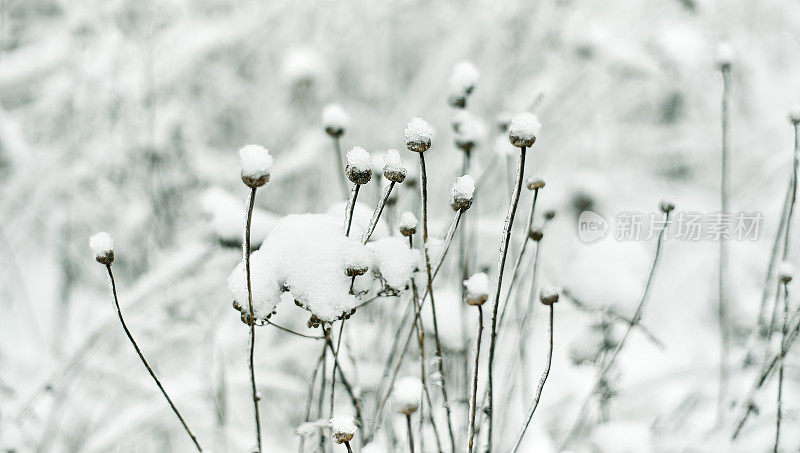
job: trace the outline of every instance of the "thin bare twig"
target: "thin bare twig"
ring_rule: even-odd
[[[260,453],[262,449],[259,403],[259,396],[257,390],[254,367],[255,320],[253,302],[250,262],[251,246],[250,240],[252,216],[257,187],[252,187],[249,197],[247,215],[245,229],[245,236],[243,244],[243,251],[245,263],[248,295],[248,300],[249,316],[248,320],[249,328],[249,347],[248,364],[250,375],[251,386],[255,420],[258,450]]]
[[[409,448],[411,453],[414,453],[414,443],[411,424],[411,416],[410,414],[406,414],[407,427],[409,444]]]
[[[730,337],[727,322],[727,307],[725,279],[727,271],[728,253],[728,246],[727,241],[724,237],[719,239],[718,298],[718,321],[721,340],[720,353],[719,382],[719,388],[717,406],[717,425],[724,423],[726,394],[727,392],[729,359]],[[729,175],[728,164],[728,130],[730,86],[730,68],[726,64],[721,70],[723,78],[722,111],[722,139],[721,162],[721,178],[720,193],[721,215],[728,215],[728,181]]]
[[[775,441],[773,451],[775,453],[779,452],[781,424],[783,415],[782,400],[785,360],[785,352],[783,346],[788,334],[789,298],[788,282],[784,280],[783,284],[784,296],[783,311],[782,328],[781,347],[779,363],[777,400],[776,413],[777,411],[776,423]]]
[[[479,362],[480,350],[483,326],[483,317],[482,308],[479,304],[477,307],[479,316],[478,325],[478,331],[476,345],[472,389],[472,405],[471,409],[468,435],[469,433],[468,453],[472,453],[473,449],[474,436],[475,432],[475,421],[477,405],[477,390],[478,382]]]
[[[356,202],[361,184],[354,184],[349,197],[346,207],[345,228],[345,233],[348,237],[350,232]]]

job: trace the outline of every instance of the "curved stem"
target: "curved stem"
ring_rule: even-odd
[[[472,404],[469,425],[469,436],[468,453],[472,453],[475,430],[475,422],[477,403],[478,372],[479,370],[479,359],[483,325],[483,319],[482,306],[478,305],[479,320],[478,321],[478,331],[476,343],[473,378],[472,393]]]
[[[535,396],[528,413],[527,419],[516,440],[516,441],[511,453],[516,453],[518,450],[527,429],[531,421],[540,400],[544,385],[549,375],[552,361],[553,344],[554,344],[553,338],[554,332],[553,328],[554,322],[554,306],[552,303],[549,307],[549,327],[548,331],[549,343],[549,347],[546,359],[546,366],[538,386]]]
[[[258,451],[262,452],[261,431],[260,422],[259,399],[256,383],[254,367],[255,320],[253,302],[250,263],[251,246],[250,241],[251,227],[254,204],[257,189],[255,187],[251,189],[248,204],[248,209],[245,230],[245,239],[243,245],[243,251],[245,263],[248,295],[248,299],[249,317],[248,321],[249,327],[249,347],[248,364],[250,375],[251,387],[254,410]]]
[[[203,452],[202,448],[198,441],[181,414],[167,393],[162,384],[145,358],[138,345],[134,339],[124,320],[119,303],[117,293],[115,281],[110,264],[105,266],[110,280],[115,305],[120,322],[124,330],[126,335],[133,346],[137,354],[173,411],[178,418],[184,429],[190,437],[198,451]]]
[[[513,222],[519,200],[520,193],[524,175],[524,167],[526,152],[526,147],[520,148],[520,155],[518,165],[518,171],[514,191],[509,206],[505,222],[503,241],[501,244],[500,255],[498,262],[497,273],[497,277],[494,294],[490,344],[488,363],[488,437],[487,452],[491,452],[492,448],[493,420],[493,364],[497,335],[497,323],[500,294],[502,282],[503,272],[507,256]]]

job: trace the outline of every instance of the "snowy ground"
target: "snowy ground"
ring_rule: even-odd
[[[533,286],[534,242],[527,243],[494,359],[494,452],[511,452],[546,362],[549,310],[534,298],[527,328],[517,328],[533,287],[558,285],[552,368],[520,452],[773,452],[777,413],[777,369],[753,397],[754,411],[734,442],[731,438],[765,354],[778,352],[783,298],[778,303],[778,331],[769,343],[754,335],[772,248],[792,170],[793,130],[786,113],[800,104],[800,4],[792,0],[494,1],[342,1],[116,0],[112,1],[0,0],[0,452],[193,451],[194,446],[143,367],[119,324],[103,265],[96,263],[87,240],[99,230],[114,236],[114,274],[125,319],[136,340],[205,450],[243,452],[256,446],[248,356],[247,293],[239,263],[248,192],[237,152],[244,144],[263,144],[273,157],[270,182],[257,191],[250,242],[264,247],[253,255],[257,317],[288,328],[256,326],[255,356],[264,452],[305,451],[347,451],[329,439],[331,355],[327,354],[325,399],[318,408],[320,380],[310,380],[324,346],[321,328],[306,327],[312,311],[318,321],[334,320],[333,342],[347,313],[339,357],[343,372],[361,400],[367,436],[373,429],[377,404],[389,386],[383,376],[397,328],[413,301],[412,274],[421,297],[428,281],[423,255],[419,156],[406,148],[406,140],[423,141],[428,131],[419,124],[403,135],[411,118],[423,117],[435,131],[426,153],[431,258],[435,265],[454,214],[450,198],[468,199],[472,186],[463,175],[463,142],[475,142],[470,169],[476,185],[473,204],[463,214],[435,282],[436,326],[428,302],[423,306],[426,374],[443,451],[451,451],[433,334],[438,326],[456,451],[466,451],[478,310],[463,302],[461,256],[466,251],[469,274],[486,271],[489,283],[479,364],[477,452],[486,450],[488,420],[483,410],[499,244],[520,153],[499,125],[518,112],[534,112],[542,127],[527,155],[524,177],[542,177],[533,224],[543,230]],[[731,240],[723,287],[730,339],[727,387],[720,395],[719,240],[679,237],[677,222],[668,229],[640,323],[632,329],[600,392],[591,391],[628,324],[642,297],[658,238],[646,232],[663,199],[674,203],[673,221],[692,213],[711,219],[720,208],[721,114],[723,79],[716,59],[722,42],[730,46],[729,212],[759,219],[754,236]],[[386,182],[380,163],[360,191],[349,240],[342,235],[347,199],[339,175],[344,171],[323,123],[344,127],[342,154],[358,145],[376,157],[394,147],[408,170],[365,247],[359,244]],[[800,346],[785,356],[780,452],[800,449]],[[405,420],[392,398],[369,445],[359,430],[351,443],[355,452],[409,452]],[[523,185],[501,291],[504,301],[523,240],[533,193]],[[438,452],[426,401],[411,418],[417,451]],[[420,377],[420,353],[414,335],[398,375]],[[578,231],[579,218],[606,222],[606,237],[591,243]],[[408,209],[419,219],[411,252],[397,231]],[[337,377],[334,414],[355,415],[349,392]],[[646,231],[637,238],[615,237],[632,212]],[[799,267],[796,217],[789,227],[788,261]],[[354,283],[342,271],[369,261],[369,270]],[[478,78],[463,110],[455,96]],[[768,282],[768,315],[779,283],[775,275]],[[355,151],[350,167],[363,171],[369,162]],[[310,415],[305,417],[309,387],[314,389]],[[790,317],[799,305],[789,297]]]

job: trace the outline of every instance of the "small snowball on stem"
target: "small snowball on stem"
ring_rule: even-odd
[[[541,125],[537,118],[533,113],[526,112],[516,114],[511,118],[511,122],[509,126],[509,140],[513,146],[520,148],[532,146],[535,142],[540,130]]]
[[[372,175],[371,168],[371,158],[369,153],[364,148],[356,146],[351,149],[347,154],[347,160],[346,173],[349,180],[355,184],[362,185],[368,183],[370,180]]]
[[[355,436],[357,429],[352,416],[344,415],[336,415],[329,420],[329,422],[331,429],[331,436],[333,441],[338,444],[342,444],[351,441]]]
[[[383,174],[386,179],[392,182],[398,183],[402,183],[405,179],[407,175],[407,169],[400,156],[398,150],[394,149],[389,149],[384,158]]]
[[[332,137],[338,137],[342,136],[350,125],[350,117],[340,105],[336,104],[329,104],[324,107],[322,114],[322,121],[326,133]]]
[[[451,189],[451,199],[450,204],[453,210],[465,210],[470,208],[473,202],[475,187],[475,179],[470,175],[468,174],[457,178]]]
[[[239,151],[241,170],[241,177],[243,182],[250,188],[257,188],[266,184],[270,179],[270,171],[273,163],[273,159],[268,150],[262,146],[253,144],[242,147]]]
[[[90,237],[89,242],[90,247],[95,254],[95,258],[100,264],[111,265],[114,260],[114,246],[112,237],[107,232],[98,232]]]
[[[490,283],[487,274],[482,272],[474,274],[468,279],[463,282],[466,289],[465,298],[466,303],[473,306],[480,306],[488,300]]]
[[[417,218],[411,211],[406,211],[401,214],[398,224],[398,228],[401,234],[406,237],[411,236],[416,233],[418,222]]]
[[[423,389],[421,381],[417,377],[408,376],[398,380],[394,387],[393,396],[393,406],[395,411],[400,414],[406,415],[410,415],[414,413],[419,409],[420,401],[420,396]]]
[[[422,153],[426,151],[430,148],[434,132],[431,125],[421,118],[415,116],[407,125],[405,132],[406,147],[411,151]]]

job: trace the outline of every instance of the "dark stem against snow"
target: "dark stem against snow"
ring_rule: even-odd
[[[338,367],[338,359],[341,343],[343,332],[345,327],[345,323],[346,319],[342,319],[337,340],[335,351],[333,352],[334,360],[333,370],[332,374],[331,383],[330,409],[329,414],[329,418],[332,418],[334,414],[335,389],[336,379],[336,374]],[[329,334],[326,330],[326,337],[329,337]]]
[[[423,246],[426,265],[427,279],[428,286],[427,291],[430,298],[432,315],[434,330],[434,338],[437,350],[437,361],[439,373],[441,377],[441,387],[447,419],[447,424],[449,432],[452,452],[455,453],[455,436],[452,425],[451,418],[451,410],[448,397],[446,381],[446,375],[444,371],[443,356],[439,333],[435,302],[432,285],[433,280],[429,249],[428,244],[428,223],[427,200],[427,180],[424,153],[418,153],[420,158],[421,203],[422,207],[423,237]]]
[[[526,148],[521,146],[519,155],[518,170],[514,190],[509,206],[505,222],[503,240],[501,244],[500,253],[497,269],[497,278],[495,284],[495,290],[493,299],[491,333],[488,362],[488,413],[487,452],[492,452],[493,418],[493,364],[497,335],[497,323],[499,303],[503,272],[507,256],[513,223],[518,203],[524,175],[524,168],[526,152]]]
[[[250,239],[252,218],[257,187],[252,187],[249,195],[247,217],[246,219],[243,248],[243,252],[245,263],[248,297],[248,302],[249,316],[248,320],[249,328],[249,344],[248,365],[249,369],[255,421],[258,451],[262,451],[260,419],[259,402],[259,396],[257,390],[254,367],[255,324],[255,320],[253,304],[251,273],[250,265],[251,245]]]
[[[667,229],[665,226],[659,233],[657,240],[654,256],[643,292],[634,314],[631,319],[622,338],[608,356],[603,367],[598,374],[594,384],[582,404],[576,418],[560,446],[559,450],[566,449],[576,433],[585,411],[592,398],[598,390],[624,347],[630,334],[633,329],[640,321],[650,292],[661,253],[663,238]],[[670,213],[665,213],[664,225],[668,225]]]
[[[180,412],[171,399],[157,376],[145,358],[138,345],[134,339],[123,317],[119,303],[114,276],[111,268],[111,264],[107,264],[106,267],[110,281],[114,302],[119,319],[125,333],[143,364],[165,398],[173,411],[178,418],[184,429],[190,437],[198,451],[202,452],[203,450],[196,437],[191,430]]]
[[[314,386],[316,379],[321,367],[322,361],[327,349],[327,345],[323,344],[322,351],[318,359],[309,381],[306,403],[304,421],[306,423],[310,421],[311,408],[313,400]],[[305,436],[300,436],[298,452],[303,453],[305,441]]]
[[[414,443],[411,422],[411,415],[406,413],[407,431],[408,433],[409,449],[411,453],[414,453]]]
[[[361,184],[354,184],[350,194],[346,208],[345,227],[345,235],[349,236],[350,231],[356,202]]]
[[[344,442],[345,445],[347,449],[348,453],[353,453],[353,451],[351,447],[349,442]]]
[[[546,358],[546,366],[538,385],[537,390],[530,408],[525,422],[517,438],[511,453],[516,453],[519,448],[526,431],[532,419],[541,397],[542,391],[549,374],[551,366],[554,340],[553,341],[554,329],[554,304],[549,304],[549,324],[548,328],[549,346]]]
[[[473,449],[474,436],[475,432],[475,423],[477,404],[477,390],[478,384],[479,362],[480,350],[483,326],[483,315],[482,308],[479,304],[477,307],[479,316],[478,323],[478,329],[475,354],[473,376],[471,400],[471,407],[468,432],[468,453],[472,453]]]
[[[775,439],[773,453],[778,453],[779,450],[781,425],[783,416],[782,399],[785,362],[785,352],[783,349],[788,334],[789,298],[788,282],[786,280],[783,284],[783,306],[781,346],[779,362],[777,398],[776,407],[776,424]]]
[[[718,305],[717,315],[721,342],[720,347],[719,381],[717,407],[717,425],[724,424],[726,392],[727,394],[730,339],[727,315],[727,299],[725,283],[728,259],[728,244],[725,238],[721,237],[719,241],[718,294]],[[723,88],[721,108],[722,132],[721,166],[720,205],[722,219],[729,213],[728,199],[729,159],[728,153],[729,139],[729,126],[730,69],[727,64],[721,68],[723,79]]]
[[[360,437],[364,440],[364,422],[361,407],[360,400],[353,385],[343,372],[341,366],[335,353],[334,345],[328,332],[325,341],[328,349],[334,357],[334,367],[338,372],[338,376],[348,395],[355,411],[355,416]]]
[[[362,244],[366,244],[369,240],[374,231],[389,197],[396,183],[392,180],[384,189],[381,197],[371,218],[368,229],[364,233],[361,240]]]

